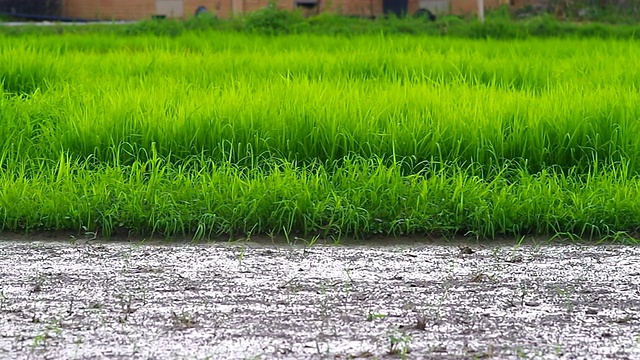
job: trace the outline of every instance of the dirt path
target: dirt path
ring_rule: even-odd
[[[166,359],[353,358],[467,359],[478,358],[640,358],[640,248],[619,246],[476,246],[415,245],[394,247],[282,247],[247,244],[186,245],[72,244],[65,242],[26,242],[4,241],[0,245],[0,358],[112,358]]]

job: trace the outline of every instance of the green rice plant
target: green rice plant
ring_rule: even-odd
[[[635,54],[638,50],[633,44],[590,41],[566,53],[565,40],[557,43],[556,58],[535,56],[534,52],[553,46],[548,43],[475,43],[461,40],[456,48],[448,41],[421,43],[410,38],[370,38],[351,40],[301,36],[299,40],[264,38],[247,42],[239,35],[227,50],[215,40],[196,49],[181,48],[181,40],[160,39],[132,52],[131,45],[108,51],[73,50],[53,57],[47,71],[54,80],[27,104],[11,101],[7,105],[19,119],[7,120],[8,128],[24,129],[24,118],[36,128],[47,128],[48,135],[24,131],[26,141],[39,143],[38,155],[48,152],[52,158],[62,150],[107,161],[113,150],[129,148],[120,158],[135,158],[154,141],[162,155],[190,156],[203,153],[235,162],[273,156],[299,161],[325,160],[330,162],[352,153],[366,156],[394,154],[399,157],[414,157],[416,162],[431,160],[487,163],[524,158],[535,170],[547,165],[584,166],[594,158],[616,160],[635,158],[636,142],[630,137],[635,131],[637,83],[634,67],[625,67],[614,54]],[[18,68],[18,59],[39,59],[39,54],[16,44],[3,68]],[[594,47],[597,55],[587,63],[584,59]],[[310,39],[310,45],[300,48],[299,42]],[[344,49],[331,48],[334,43]]]
[[[640,108],[638,104],[640,69],[634,65],[640,49],[636,41],[585,39],[476,40],[379,34],[343,37],[302,34],[277,37],[202,30],[166,36],[133,35],[123,38],[107,33],[4,37],[0,47],[0,208],[1,229],[87,229],[109,235],[124,228],[151,234],[191,234],[198,238],[226,234],[269,234],[327,236],[387,234],[458,233],[478,236],[570,233],[582,237],[601,237],[634,234],[638,226],[637,181],[640,169]]]
[[[176,167],[160,159],[120,167],[104,166],[98,169],[63,153],[55,167],[41,166],[34,162],[22,177],[4,171],[0,177],[0,226],[6,230],[37,229],[71,229],[97,231],[107,235],[124,228],[143,234],[195,234],[199,237],[223,235],[239,236],[246,234],[321,234],[328,236],[406,235],[431,233],[472,234],[484,238],[506,235],[531,234],[551,235],[564,232],[580,237],[616,237],[620,231],[635,232],[639,225],[640,207],[636,201],[640,190],[638,179],[629,177],[616,165],[581,178],[547,170],[533,176],[521,170],[515,179],[506,179],[498,176],[489,181],[475,174],[473,170],[448,165],[412,175],[402,175],[399,166],[384,166],[379,160],[349,159],[339,169],[329,172],[321,165],[301,168],[289,163],[272,163],[268,169],[241,170],[233,165],[216,163],[207,158],[193,158],[191,166]]]

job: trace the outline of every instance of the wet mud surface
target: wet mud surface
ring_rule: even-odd
[[[191,245],[139,245],[128,243],[90,243],[4,241],[0,243],[0,358],[69,359],[206,359],[338,359],[363,358],[456,359],[492,358],[535,359],[640,358],[640,248],[625,246],[546,245],[542,246],[469,245],[339,246],[290,247],[242,243]]]

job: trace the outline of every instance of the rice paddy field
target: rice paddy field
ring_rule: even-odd
[[[532,235],[589,238],[633,239],[640,224],[640,68],[640,44],[634,39],[561,38],[496,40],[390,34],[331,35],[297,34],[274,36],[226,31],[184,32],[175,36],[133,35],[124,37],[106,33],[0,35],[0,229],[5,231],[68,230],[109,236],[126,234],[187,235],[196,239],[219,236],[354,237],[421,235],[447,236],[456,234],[485,238]]]

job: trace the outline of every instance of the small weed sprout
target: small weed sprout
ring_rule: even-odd
[[[246,250],[246,245],[244,244],[243,243],[240,247],[238,258],[238,268],[240,268],[242,267],[245,256]]]
[[[428,320],[425,314],[424,313],[420,313],[416,315],[415,329],[422,331],[425,331],[427,327]]]
[[[196,316],[183,311],[179,314],[173,311],[171,314],[171,320],[174,328],[181,329],[190,328],[195,327],[198,323]]]
[[[7,298],[4,292],[4,289],[0,289],[0,310],[4,310],[5,307],[8,299]]]
[[[404,360],[410,352],[410,346],[412,339],[409,335],[394,332],[388,334],[389,345],[387,353],[388,355],[399,356]]]
[[[372,321],[382,319],[384,319],[388,317],[388,315],[379,313],[369,312],[366,319],[368,321]]]
[[[563,304],[566,308],[568,312],[573,312],[574,308],[574,302],[572,298],[573,296],[573,290],[560,288],[558,287],[556,291],[561,300]]]
[[[32,281],[32,286],[30,292],[33,293],[37,293],[41,292],[46,279],[43,275],[37,275]]]

